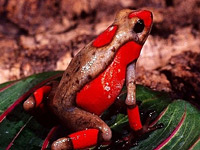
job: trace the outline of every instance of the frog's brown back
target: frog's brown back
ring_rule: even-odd
[[[53,100],[53,103],[65,107],[65,108],[69,106],[75,105],[75,101],[76,93],[82,89],[85,84],[86,84],[95,78],[102,72],[103,72],[112,61],[114,58],[115,54],[110,50],[112,52],[109,52],[108,48],[105,47],[100,49],[101,48],[96,48],[92,46],[92,43],[90,43],[77,54],[74,59],[73,59],[64,73]]]

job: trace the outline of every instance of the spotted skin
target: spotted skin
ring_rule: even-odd
[[[62,124],[75,133],[74,135],[79,135],[79,132],[84,132],[85,135],[90,134],[87,129],[94,129],[96,134],[96,128],[99,132],[98,133],[97,141],[94,141],[91,145],[103,141],[109,141],[113,135],[108,125],[98,116],[111,105],[121,90],[125,80],[128,90],[128,95],[125,102],[128,109],[136,108],[135,89],[135,65],[136,61],[139,56],[142,46],[146,40],[150,32],[152,24],[152,16],[151,12],[144,10],[140,10],[134,11],[129,9],[125,9],[118,12],[112,25],[108,27],[105,31],[83,48],[72,60],[64,73],[62,78],[55,92],[55,95],[50,96],[48,103],[49,108],[58,118]],[[55,141],[52,145],[52,150],[67,149],[71,149],[73,146],[73,138],[65,137]],[[104,88],[99,92],[97,86],[105,87],[102,81],[104,79],[111,84],[110,89]],[[96,104],[89,106],[89,105],[94,99],[101,109],[98,112],[90,109]],[[138,20],[143,21],[142,32],[138,32],[135,26],[138,25]],[[133,112],[139,116],[139,109],[135,111],[129,111],[130,119],[134,116]],[[108,93],[105,94],[105,90],[111,94],[112,100],[109,100]],[[115,89],[116,85],[120,83],[119,90]],[[87,91],[88,87],[93,90]],[[135,121],[141,123],[139,119]],[[89,93],[93,93],[91,97]],[[86,146],[90,145],[87,142]],[[97,95],[99,98],[95,99]],[[104,103],[107,105],[104,107]],[[131,122],[135,123],[133,120]],[[141,128],[140,126],[137,130]],[[91,141],[87,139],[86,141]],[[122,70],[124,71],[117,71]]]

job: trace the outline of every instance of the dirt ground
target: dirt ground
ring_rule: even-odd
[[[154,23],[151,34],[144,46],[140,57],[137,64],[137,83],[142,84],[156,90],[162,90],[173,93],[176,98],[182,98],[194,101],[199,103],[200,93],[200,4],[200,0],[144,0],[137,1],[131,0],[81,0],[77,1],[67,0],[11,0],[0,0],[0,83],[21,78],[36,73],[52,70],[64,70],[67,66],[72,58],[77,52],[111,24],[115,17],[116,12],[124,8],[139,9],[147,9],[152,11],[154,16]]]

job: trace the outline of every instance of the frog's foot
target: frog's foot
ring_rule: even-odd
[[[122,140],[119,140],[118,143],[119,143],[118,145],[120,144],[123,149],[130,149],[132,147],[137,145],[138,143],[138,141],[137,140],[142,137],[142,136],[158,129],[163,128],[164,125],[162,123],[158,124],[151,123],[153,118],[153,116],[155,112],[156,111],[153,111],[149,112],[146,120],[144,124],[141,129],[134,131],[133,129],[131,132],[127,137]]]
[[[27,111],[36,118],[36,120],[45,126],[52,126],[56,124],[57,124],[57,120],[55,116],[50,112],[48,107],[48,103],[53,96],[54,96],[56,87],[58,86],[58,82],[56,81],[52,81],[50,82],[36,90],[24,103],[23,106],[26,111]]]
[[[65,107],[62,111],[58,111],[58,110],[55,106],[59,107],[56,105],[52,105],[54,106],[52,110],[57,114],[58,114],[59,120],[62,120],[63,126],[64,124],[67,128],[77,132],[70,135],[68,137],[59,139],[52,144],[52,149],[55,150],[66,149],[70,149],[71,147],[69,143],[71,142],[73,146],[73,149],[80,149],[93,146],[103,141],[110,141],[110,140],[112,136],[112,132],[109,126],[98,116],[92,113],[86,111],[80,108],[72,106]]]
[[[155,113],[155,111],[152,111],[148,113],[148,116],[143,126],[141,127],[143,128],[137,131],[133,131],[135,132],[139,135],[137,136],[141,136],[145,134],[153,131],[159,129],[163,128],[164,125],[162,123],[156,124],[152,123],[154,124],[151,123],[154,115]]]
[[[23,107],[26,111],[32,111],[33,109],[38,107],[42,102],[45,96],[47,96],[51,90],[51,86],[50,86],[44,85],[46,86],[43,86],[35,91],[33,94],[34,95],[32,95],[24,102]]]
[[[155,111],[153,111],[149,112],[147,117],[143,116],[146,118],[147,118],[144,124],[142,125],[140,118],[139,109],[137,105],[136,107],[132,108],[128,108],[128,114],[130,126],[133,130],[133,134],[134,133],[140,137],[141,136],[144,134],[151,132],[157,129],[159,129],[163,127],[163,124],[162,123],[158,124],[151,123],[154,115],[155,113]]]
[[[52,95],[56,94],[55,93],[55,89],[57,88],[58,84],[58,82],[56,81],[50,81],[50,82],[36,90],[29,98],[28,96],[28,99],[24,102],[23,107],[26,111],[31,112],[36,108],[43,107],[44,101],[45,99],[49,98],[50,93]]]
[[[96,145],[98,140],[99,134],[99,130],[97,129],[89,129],[85,130],[79,131],[69,135],[68,137],[61,138],[57,140],[54,142],[53,143],[51,147],[52,150],[68,150],[77,149],[81,149],[89,147]]]

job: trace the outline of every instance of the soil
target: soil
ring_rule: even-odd
[[[137,83],[142,84],[156,90],[171,92],[177,98],[182,98],[198,102],[200,90],[200,66],[199,62],[200,58],[200,0],[166,0],[162,1],[156,0],[142,0],[138,1],[126,0],[115,0],[111,1],[103,0],[81,0],[77,1],[67,0],[48,0],[44,1],[38,0],[0,0],[0,83],[25,77],[36,73],[53,70],[65,70],[72,57],[82,48],[112,23],[117,11],[124,8],[139,9],[147,9],[152,11],[154,16],[154,23],[151,34],[145,44],[137,64]]]

